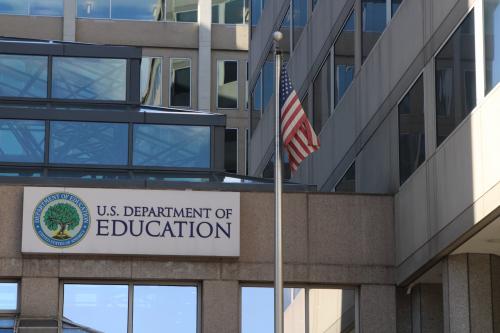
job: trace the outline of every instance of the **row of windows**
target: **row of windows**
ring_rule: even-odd
[[[114,19],[156,21],[198,22],[198,0],[143,0],[139,1],[135,0],[77,0],[77,18],[106,19]],[[44,16],[63,16],[64,12],[64,7],[63,0],[2,0],[0,3],[0,14]],[[245,0],[212,0],[212,23],[225,24],[242,24],[247,22],[247,10],[245,4]]]
[[[209,168],[211,159],[210,154],[211,141],[210,128],[203,126],[190,126],[89,122],[25,120],[0,119],[0,163],[29,163],[63,165],[140,166],[165,167]],[[130,141],[129,135],[133,136]]]
[[[199,291],[197,285],[170,285],[126,284],[88,284],[66,283],[63,287],[63,301],[62,314],[65,322],[62,332],[92,332],[96,330],[108,333],[139,332],[161,332],[167,327],[169,332],[195,333],[198,329],[199,317]],[[284,288],[284,316],[285,332],[355,332],[355,289],[299,288]],[[241,289],[241,333],[257,332],[261,333],[274,332],[274,288],[264,287],[243,287]],[[17,310],[17,283],[0,283],[0,311],[9,311],[14,314]],[[16,321],[11,317],[0,317],[0,331],[5,332],[12,332]]]

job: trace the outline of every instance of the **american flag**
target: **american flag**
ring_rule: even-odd
[[[292,86],[288,74],[284,65],[281,70],[280,94],[281,132],[284,145],[288,153],[289,163],[292,171],[296,171],[300,163],[310,154],[319,149],[319,141],[311,125],[296,93]]]

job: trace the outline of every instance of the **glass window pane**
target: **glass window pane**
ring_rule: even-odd
[[[262,77],[260,72],[256,82],[256,83],[252,92],[252,101],[251,124],[251,132],[252,134],[255,130],[260,120],[261,113],[262,109]]]
[[[316,133],[320,133],[321,130],[330,115],[331,97],[331,74],[330,55],[328,55],[319,73],[315,79],[313,83],[313,127]]]
[[[141,64],[141,83],[141,104],[145,105],[158,106],[162,106],[162,58],[152,57],[143,57]]]
[[[238,65],[237,61],[229,61],[219,60],[217,63],[217,108],[227,108],[236,109],[238,106]]]
[[[337,192],[352,193],[356,192],[356,180],[355,169],[355,164],[354,162],[342,178],[337,184],[335,187],[334,191]]]
[[[391,12],[393,16],[394,15],[399,7],[403,0],[392,0]]]
[[[3,14],[27,15],[28,15],[29,7],[29,0],[3,0],[1,1],[0,2],[0,13]]]
[[[6,283],[2,282],[0,285],[0,311],[13,311],[17,310],[18,298],[18,286],[16,282],[10,283]],[[8,322],[4,322],[0,324],[8,325]]]
[[[8,328],[13,328],[15,325],[15,319],[11,318],[0,318],[0,332],[2,332],[1,328],[2,329],[5,329],[4,331],[7,332],[11,332],[13,331],[6,330]],[[2,283],[0,283],[0,291],[1,289],[1,287]],[[1,310],[1,305],[0,308]],[[1,291],[0,292],[1,294]]]
[[[201,126],[160,125],[141,124],[139,125],[134,125],[134,141],[133,164],[143,166],[178,167],[210,168],[210,128]]]
[[[96,330],[108,333],[120,333],[127,332],[128,304],[128,285],[106,285],[64,284],[63,316],[75,323]]]
[[[23,120],[18,120],[0,119],[0,160],[3,162],[43,162],[44,158],[45,132],[45,121]]]
[[[274,92],[275,69],[274,68],[274,57],[272,53],[269,53],[266,61],[263,66],[262,73],[263,81],[262,106],[262,110],[265,111],[269,104],[272,96]]]
[[[309,333],[340,332],[355,332],[355,295],[354,290],[348,289],[309,289]]]
[[[163,13],[165,7],[163,0],[143,0],[139,1],[135,0],[111,0],[111,17],[114,19],[145,20],[146,21],[160,21],[164,19]]]
[[[128,124],[109,123],[87,122],[53,121],[50,125],[50,138],[49,159],[50,163],[63,164],[126,165],[128,160]]]
[[[485,94],[489,93],[500,81],[500,60],[499,56],[500,50],[500,0],[485,0],[484,17],[485,49],[485,55],[486,59],[485,63],[486,71],[486,75]]]
[[[30,5],[30,15],[51,16],[63,16],[64,12],[63,7],[63,0],[31,0]]]
[[[77,0],[77,17],[82,18],[110,18],[110,0]]]
[[[373,47],[384,30],[386,25],[386,0],[362,0],[362,48],[363,61],[367,57]]]
[[[292,13],[293,35],[293,45],[294,49],[298,41],[304,28],[307,23],[308,16],[307,5],[307,0],[292,0]]]
[[[301,288],[284,288],[284,333],[305,333],[306,329],[305,319],[306,303],[306,293],[305,289]]]
[[[403,99],[398,106],[399,122],[399,158],[400,184],[402,184],[421,164],[425,159],[425,134],[424,111],[423,100],[424,102],[423,80],[421,76]]]
[[[133,333],[140,333],[163,332],[167,331],[173,333],[197,333],[197,288],[192,286],[134,286],[133,315]]]
[[[244,24],[245,5],[245,0],[212,0],[212,23],[227,24]]]
[[[167,1],[166,21],[189,22],[198,22],[198,0],[178,0],[174,1],[171,0]]]
[[[253,35],[255,28],[258,23],[259,22],[262,11],[262,0],[250,0],[251,2],[251,8],[250,12],[251,18],[251,34]]]
[[[52,97],[56,98],[65,99],[96,100],[111,100],[124,101],[126,97],[126,73],[127,61],[124,59],[81,58],[71,57],[54,57],[53,62]]]
[[[173,58],[170,62],[170,106],[190,107],[191,91],[191,59],[177,59]]]
[[[39,56],[14,55],[0,54],[0,96],[11,97],[47,98],[47,57]]]
[[[335,59],[334,57],[335,74],[334,106],[336,106],[353,80],[354,75],[355,57],[355,12],[352,12],[345,24],[339,36],[335,42],[334,49]]]
[[[435,73],[436,107],[437,145],[441,144],[444,140],[470,112],[476,106],[475,89],[475,53],[474,30],[474,17],[472,11],[464,20],[435,58]]]
[[[237,143],[238,129],[225,129],[225,168],[226,172],[237,173]]]

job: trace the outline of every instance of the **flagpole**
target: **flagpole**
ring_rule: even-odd
[[[281,59],[281,53],[279,49],[279,42],[283,39],[283,34],[278,31],[273,32],[274,45],[275,67],[275,170],[274,174],[275,182],[275,273],[274,298],[275,304],[274,308],[275,316],[275,333],[284,333],[283,312],[283,266],[282,243],[282,174],[283,168],[282,161],[280,124],[281,124],[279,96],[280,87]]]

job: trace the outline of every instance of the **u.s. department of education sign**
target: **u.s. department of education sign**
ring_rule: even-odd
[[[22,253],[62,253],[95,254],[215,256],[235,257],[239,256],[240,240],[240,193],[223,192],[99,189],[68,188],[25,187],[24,192],[22,245]]]

